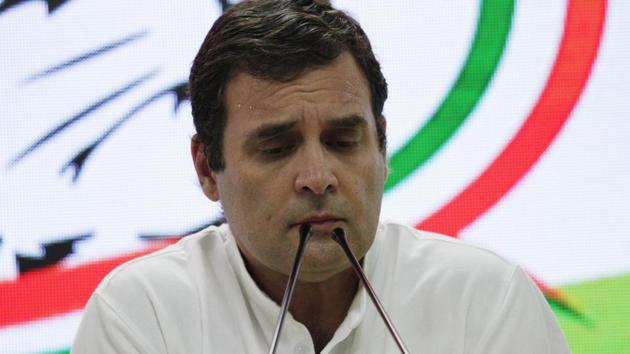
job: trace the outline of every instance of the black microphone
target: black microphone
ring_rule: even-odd
[[[285,316],[290,303],[302,260],[305,247],[307,242],[311,236],[312,226],[309,224],[301,224],[299,231],[300,236],[299,243],[294,262],[287,284],[283,297],[280,313],[276,325],[271,345],[269,350],[269,354],[275,353],[276,348],[280,335]]]
[[[395,341],[402,354],[408,354],[409,352],[405,346],[401,338],[376,295],[367,278],[360,264],[352,252],[347,242],[345,231],[341,228],[335,228],[332,233],[331,238],[341,246],[353,267],[356,273],[366,290],[377,310]]]

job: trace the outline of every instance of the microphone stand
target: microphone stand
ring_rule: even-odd
[[[345,231],[341,228],[335,228],[331,236],[333,240],[337,242],[341,246],[352,265],[357,275],[361,281],[381,317],[386,325],[387,328],[393,337],[402,354],[408,354],[409,352],[405,346],[401,338],[397,332],[370,284],[358,261],[352,252],[347,242]]]
[[[269,354],[275,353],[276,348],[280,335],[285,316],[289,306],[299,271],[306,243],[310,239],[312,228],[310,224],[302,224],[299,229],[300,237],[299,243],[294,262],[287,284],[281,306],[281,310],[276,325],[271,345],[269,350]]]

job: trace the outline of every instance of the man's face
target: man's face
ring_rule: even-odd
[[[300,278],[304,281],[322,281],[350,266],[343,252],[330,236],[333,228],[344,227],[350,244],[358,259],[363,257],[372,244],[379,216],[384,183],[387,174],[386,159],[377,142],[375,121],[371,108],[368,84],[351,55],[344,53],[328,66],[307,72],[293,81],[282,83],[262,80],[245,73],[237,74],[229,83],[225,96],[227,118],[223,141],[225,168],[222,172],[207,171],[197,157],[195,162],[205,194],[211,199],[221,201],[228,221],[241,251],[248,263],[284,274],[289,274],[298,243],[299,225],[309,222],[313,227],[313,233],[305,251]]]

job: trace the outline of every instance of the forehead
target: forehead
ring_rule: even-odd
[[[228,83],[225,99],[227,126],[245,117],[248,123],[254,124],[259,121],[273,119],[306,118],[311,115],[320,118],[324,118],[328,116],[346,116],[352,114],[372,118],[368,83],[352,56],[347,53],[343,53],[328,65],[307,71],[295,79],[287,82],[280,82],[261,79],[246,73],[238,73]]]

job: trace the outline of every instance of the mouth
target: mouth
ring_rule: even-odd
[[[325,231],[330,231],[341,222],[343,221],[343,219],[331,214],[326,214],[321,214],[313,215],[302,219],[297,222],[290,225],[292,227],[298,227],[303,224],[311,224],[313,232],[318,233]]]

